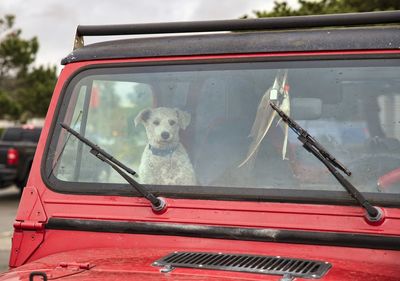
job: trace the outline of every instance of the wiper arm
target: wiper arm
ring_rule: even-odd
[[[336,168],[340,169],[345,173],[350,176],[351,172],[342,164],[337,160],[303,128],[296,122],[281,110],[272,102],[270,102],[270,106],[277,112],[285,123],[298,135],[298,139],[303,143],[303,147],[319,159],[328,169],[337,180],[356,201],[366,210],[367,214],[366,218],[370,221],[375,223],[380,221],[383,217],[382,211],[378,208],[373,206],[356,188],[356,187],[349,182]]]
[[[73,135],[85,144],[91,148],[90,153],[92,154],[109,165],[117,172],[134,188],[144,197],[150,202],[154,211],[158,213],[163,212],[167,206],[165,200],[159,197],[157,197],[146,189],[145,187],[137,182],[131,177],[126,173],[123,170],[134,176],[137,173],[116,159],[97,145],[81,135],[70,127],[64,123],[60,123],[61,127],[63,128]]]

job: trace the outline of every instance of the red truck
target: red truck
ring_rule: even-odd
[[[61,61],[64,66],[55,89],[14,225],[9,271],[0,275],[0,280],[278,280],[282,281],[297,280],[400,280],[400,42],[400,11],[280,18],[78,27],[73,52]],[[151,35],[149,36],[83,45],[84,36],[125,35]]]

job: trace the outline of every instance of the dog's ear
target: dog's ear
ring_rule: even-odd
[[[189,125],[191,120],[191,116],[188,112],[184,111],[181,110],[176,108],[175,110],[176,110],[178,117],[178,122],[181,129],[186,129],[188,125]]]
[[[138,125],[138,124],[147,122],[147,121],[150,117],[151,113],[151,109],[150,108],[146,108],[139,112],[135,119],[134,120],[135,127],[139,126]]]

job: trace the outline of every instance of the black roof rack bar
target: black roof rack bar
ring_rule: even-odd
[[[210,21],[169,22],[165,23],[124,24],[118,25],[78,25],[75,40],[74,49],[82,47],[84,43],[83,36],[102,36],[125,35],[159,34],[172,33],[206,32],[229,31],[271,30],[273,30],[336,26],[366,25],[379,24],[400,23],[400,11],[386,11],[382,12],[376,12],[354,13],[323,15],[301,16],[249,19],[222,20]]]

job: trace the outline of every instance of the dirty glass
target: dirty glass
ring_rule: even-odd
[[[400,193],[400,69],[384,60],[361,61],[345,61],[269,63],[265,62],[211,64],[178,66],[113,68],[88,70],[75,77],[67,89],[58,122],[64,122],[138,173],[137,182],[154,186],[180,186],[249,188],[339,191],[344,190],[322,164],[303,148],[296,135],[289,129],[285,146],[286,133],[284,123],[275,117],[258,147],[254,149],[255,133],[263,135],[265,128],[256,122],[258,111],[264,97],[272,98],[270,90],[280,71],[287,71],[287,77],[283,86],[289,102],[289,114],[353,173],[348,179],[362,192]],[[89,153],[89,148],[56,124],[46,168],[49,177],[64,183],[84,183],[99,186],[105,190],[116,184],[125,184],[124,180],[108,166]],[[272,117],[269,113],[261,116],[264,121]],[[248,161],[244,160],[255,150]]]

